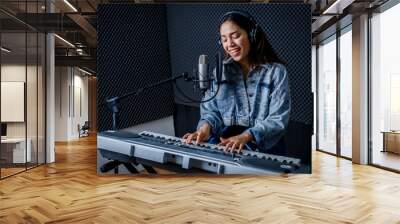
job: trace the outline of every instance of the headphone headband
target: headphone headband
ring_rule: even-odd
[[[221,17],[219,25],[221,26],[225,19],[229,16],[234,14],[239,15],[247,19],[251,22],[254,27],[248,32],[248,36],[250,43],[254,43],[256,40],[256,35],[257,31],[259,28],[259,26],[253,17],[248,13],[244,11],[237,10],[233,10],[226,13]],[[221,45],[220,36],[218,39],[218,44]]]
[[[227,17],[233,14],[236,14],[246,18],[253,23],[254,27],[258,26],[258,25],[254,18],[248,13],[244,11],[237,10],[233,10],[231,11],[230,11],[226,13],[221,17],[220,24],[227,18],[225,17]]]

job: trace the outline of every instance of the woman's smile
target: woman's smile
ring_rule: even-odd
[[[236,57],[240,56],[241,52],[241,48],[240,47],[237,47],[233,48],[228,51],[229,53],[232,57]]]

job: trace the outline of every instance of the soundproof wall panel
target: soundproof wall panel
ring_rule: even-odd
[[[190,72],[197,66],[199,55],[205,54],[209,56],[210,63],[212,68],[215,66],[214,60],[214,56],[217,50],[224,50],[217,43],[218,37],[218,26],[222,15],[233,10],[244,10],[251,14],[266,33],[269,41],[274,49],[283,61],[285,61],[288,72],[290,85],[290,89],[292,101],[291,120],[311,125],[313,120],[313,99],[311,89],[311,10],[309,5],[305,4],[285,4],[281,3],[273,4],[171,4],[167,5],[167,18],[169,46],[171,58],[171,68],[172,74],[179,74],[183,72]],[[193,92],[193,85],[180,79],[178,85],[184,90],[186,94],[199,99],[200,95]],[[182,95],[177,91],[175,91],[175,102],[186,105],[198,105],[194,103],[188,103]]]
[[[171,76],[166,18],[166,7],[162,5],[154,5],[140,4],[136,5],[114,4],[108,4],[98,6],[98,43],[97,58],[98,94],[97,101],[98,115],[97,119],[98,131],[110,130],[112,126],[112,114],[104,103],[106,99],[133,91],[168,78]],[[166,84],[161,86],[141,92],[135,96],[128,97],[120,102],[121,108],[118,118],[118,129],[124,128],[173,115],[174,101],[173,90],[171,84]]]

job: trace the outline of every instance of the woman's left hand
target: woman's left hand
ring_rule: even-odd
[[[239,153],[240,152],[243,150],[245,144],[253,140],[253,136],[251,134],[247,133],[242,133],[242,134],[234,136],[227,138],[220,138],[221,143],[220,141],[219,145],[225,146],[225,147],[224,151],[231,152],[235,152],[235,151]]]

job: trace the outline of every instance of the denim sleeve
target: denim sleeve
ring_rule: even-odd
[[[291,101],[290,94],[288,77],[286,68],[282,65],[276,66],[276,68],[272,77],[272,81],[273,89],[270,95],[271,98],[269,108],[269,113],[266,118],[262,121],[257,123],[254,127],[248,129],[244,132],[250,133],[254,138],[258,146],[263,142],[266,143],[270,142],[270,143],[274,144],[280,139],[288,125],[291,106]]]
[[[217,105],[216,98],[216,97],[211,100],[200,104],[200,119],[197,126],[197,130],[206,122],[211,126],[212,130],[211,129],[212,134],[216,134],[219,133],[221,128],[223,124],[223,121]],[[203,101],[209,99],[216,94],[216,86],[214,82],[214,87],[212,92],[210,89],[206,91],[204,98],[203,96]]]

